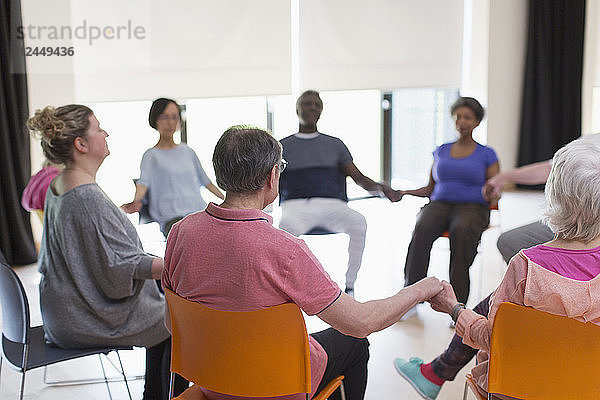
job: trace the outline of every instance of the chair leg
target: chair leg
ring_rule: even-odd
[[[108,392],[110,400],[112,400],[112,396],[110,388],[107,377],[106,375],[104,366],[101,355],[99,353],[98,355],[101,367],[103,373],[104,379]]]
[[[28,344],[25,344],[23,348],[22,365],[22,372],[21,379],[20,392],[19,399],[22,400],[24,395],[25,375],[27,370],[28,356],[29,348]]]
[[[62,380],[49,380],[47,376],[47,371],[48,369],[46,365],[44,368],[43,380],[46,385],[53,386],[59,386],[82,385],[100,383],[105,383],[107,379],[109,383],[115,382],[119,382],[124,378],[118,377],[111,377],[82,379]],[[106,359],[114,369],[122,375],[123,368],[119,369],[119,367],[113,363],[111,359],[107,355]],[[126,377],[127,382],[135,380],[144,379],[144,375],[134,375]],[[113,350],[116,352],[118,350]]]
[[[171,400],[173,399],[174,393],[175,376],[174,372],[171,372],[170,375],[170,382],[169,391],[169,395],[168,399]]]
[[[25,372],[24,370],[21,374],[21,382],[19,395],[19,399],[22,400],[23,400],[24,392],[25,376]]]
[[[343,381],[342,381],[339,388],[341,395],[341,400],[346,400],[345,390],[344,383]]]
[[[465,382],[463,396],[463,400],[466,400],[467,399],[468,389],[468,384],[465,378]]]
[[[128,395],[130,400],[132,400],[132,396],[131,395],[130,390],[127,379],[119,352],[116,349],[116,352],[119,362],[121,368],[121,372],[127,389]]]

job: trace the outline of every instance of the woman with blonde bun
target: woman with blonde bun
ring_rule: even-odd
[[[96,183],[96,173],[109,152],[106,140],[107,134],[100,126],[91,109],[82,105],[67,105],[58,108],[48,107],[38,111],[27,122],[28,128],[41,139],[41,145],[45,156],[51,163],[64,165],[63,171],[49,184],[44,211],[44,228],[39,259],[41,312],[47,339],[62,348],[77,348],[109,345],[142,346],[147,348],[144,399],[166,399],[168,395],[170,344],[170,336],[163,323],[164,299],[152,279],[160,278],[163,267],[163,259],[145,255],[135,229],[122,211],[113,203]],[[177,386],[180,392],[187,387],[187,382],[180,378]]]

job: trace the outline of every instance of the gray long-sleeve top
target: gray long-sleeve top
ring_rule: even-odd
[[[136,230],[121,210],[117,208],[97,184],[84,184],[76,187],[59,196],[49,188],[45,204],[44,227],[39,260],[41,311],[46,334],[51,341],[62,347],[69,348],[103,345],[123,345],[154,346],[170,336],[163,323],[164,309],[164,300],[151,276],[152,258],[144,253]]]

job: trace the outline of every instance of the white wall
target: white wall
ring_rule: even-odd
[[[481,99],[488,111],[488,122],[487,142],[497,150],[503,168],[514,167],[517,154],[518,132],[519,128],[527,19],[527,2],[523,0],[466,0],[471,8],[471,37],[469,42],[468,69],[468,75],[464,76],[462,84],[463,93]],[[45,105],[98,100],[92,98],[93,90],[82,86],[90,84],[89,77],[73,77],[73,62],[63,58],[60,70],[47,74],[43,68],[29,68],[29,77],[30,107],[32,111]],[[82,12],[76,7],[75,11],[79,16],[71,17],[74,10],[71,0],[59,0],[52,2],[45,2],[41,0],[22,0],[24,22],[46,20],[53,24],[70,23],[75,17],[79,21]],[[38,164],[36,156],[38,145],[34,144],[33,168],[37,168]],[[136,0],[144,1],[153,7],[163,4],[153,0]],[[105,89],[101,94],[102,100],[110,100],[110,94]],[[169,80],[169,75],[159,74],[155,78],[160,81]],[[121,98],[123,93],[113,90],[116,99]],[[389,43],[388,47],[380,51],[390,52]],[[187,95],[178,97],[194,97],[191,92]],[[462,52],[458,52],[457,57],[462,60]],[[173,54],[167,54],[176,64]],[[118,60],[120,55],[116,53],[112,56]],[[189,45],[189,37],[182,41]],[[229,26],[223,21],[223,30]],[[199,52],[197,47],[188,50]],[[171,92],[161,94],[174,96]],[[164,52],[169,48],[162,46]],[[600,0],[589,0],[596,3]],[[193,15],[188,18],[193,21]],[[122,82],[123,87],[128,82]]]
[[[460,85],[462,49],[463,0],[429,0],[423,1],[401,0],[372,0],[367,2],[358,0],[301,0],[299,4],[299,84],[301,89],[338,90],[373,89],[393,90],[397,88],[418,87],[456,87]]]
[[[584,57],[582,87],[582,134],[600,132],[600,0],[587,0],[586,5],[585,37],[584,40]]]
[[[502,169],[509,169],[516,166],[521,109],[521,105],[526,46],[528,18],[528,2],[523,0],[490,0],[489,27],[488,90],[488,133],[487,137],[488,145],[495,149],[498,155]]]

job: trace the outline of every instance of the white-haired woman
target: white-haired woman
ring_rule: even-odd
[[[479,355],[479,364],[471,371],[482,393],[487,389],[487,355],[494,318],[501,302],[510,302],[531,307],[557,315],[565,315],[578,320],[600,324],[600,319],[596,317],[600,311],[600,303],[596,302],[600,269],[600,149],[591,141],[578,140],[567,145],[556,153],[546,187],[547,210],[545,219],[555,235],[554,240],[521,251],[511,260],[504,278],[490,299],[487,317],[465,308],[463,304],[457,302],[451,287],[447,284],[442,292],[430,301],[435,310],[449,313],[457,321],[456,332],[468,346],[483,350]]]

